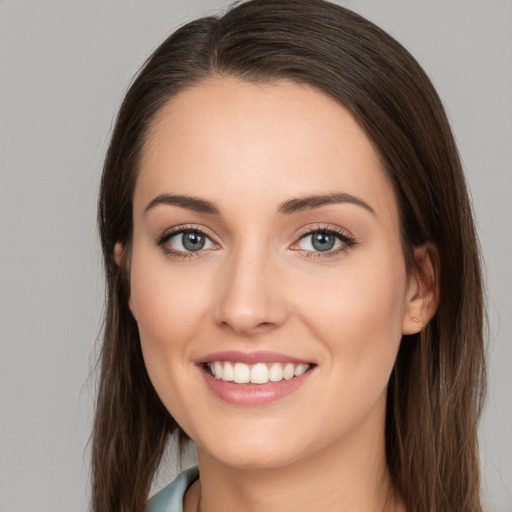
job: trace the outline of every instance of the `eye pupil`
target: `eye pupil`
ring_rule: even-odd
[[[312,244],[315,250],[322,251],[327,251],[333,248],[335,244],[336,240],[334,236],[330,234],[320,232],[312,234]]]
[[[204,235],[196,232],[190,232],[182,234],[182,242],[183,246],[186,250],[193,251],[197,251],[203,248],[205,244],[206,240]]]

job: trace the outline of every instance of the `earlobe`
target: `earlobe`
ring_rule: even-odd
[[[124,249],[124,248],[120,242],[117,242],[114,247],[113,255],[115,261],[118,266],[121,266],[121,261]]]
[[[114,247],[113,256],[117,266],[121,268],[122,264],[122,260],[124,252],[124,246],[119,242],[117,242]],[[137,320],[134,313],[133,305],[131,296],[131,292],[128,297],[128,305],[131,312],[136,322],[137,322]]]
[[[439,303],[439,289],[437,276],[439,271],[439,267],[437,250],[434,246],[427,244],[414,249],[415,268],[411,272],[402,322],[402,334],[406,335],[415,334],[421,331],[428,323],[435,314]]]

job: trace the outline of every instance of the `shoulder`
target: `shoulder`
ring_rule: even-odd
[[[199,476],[199,472],[197,467],[193,467],[183,472],[171,483],[165,487],[155,495],[151,499],[148,504],[147,512],[183,512],[183,498],[185,493],[188,488]]]

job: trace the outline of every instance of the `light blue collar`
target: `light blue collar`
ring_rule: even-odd
[[[187,489],[189,488],[192,483],[198,479],[199,475],[198,467],[193,467],[183,472],[171,483],[165,487],[154,496],[151,499],[148,504],[147,512],[183,512],[183,499]]]

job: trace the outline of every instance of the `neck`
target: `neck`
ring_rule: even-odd
[[[270,468],[244,468],[228,466],[200,448],[198,454],[200,473],[200,482],[195,490],[195,506],[190,509],[202,512],[262,512],[310,512],[343,510],[353,512],[403,512],[404,508],[399,495],[394,491],[385,458],[384,430],[378,436],[367,438],[358,431],[356,435],[341,440],[335,446],[331,444],[322,451],[282,466]]]

